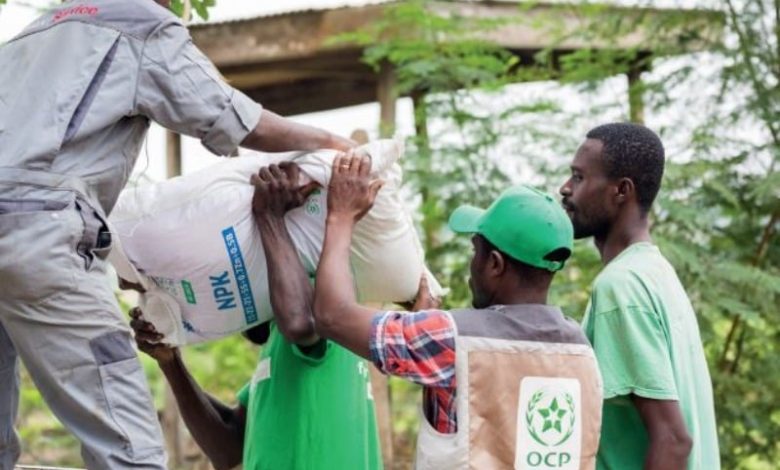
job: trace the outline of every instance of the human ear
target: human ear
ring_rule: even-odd
[[[495,250],[491,250],[489,254],[488,263],[488,268],[491,275],[495,276],[499,276],[503,274],[507,267],[507,263],[504,255],[499,252]]]
[[[629,200],[634,195],[635,191],[635,186],[633,181],[629,178],[621,178],[616,186],[617,190],[616,194],[617,202],[621,204]]]

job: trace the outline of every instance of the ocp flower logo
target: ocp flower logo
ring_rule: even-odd
[[[518,407],[516,448],[515,457],[515,469],[529,470],[534,469],[578,470],[581,457],[581,416],[582,418],[580,384],[578,380],[569,378],[541,377],[526,377],[521,380]]]
[[[559,390],[539,390],[532,395],[525,413],[526,422],[530,436],[537,442],[546,446],[557,446],[562,444],[571,437],[576,423],[576,410],[572,394]]]

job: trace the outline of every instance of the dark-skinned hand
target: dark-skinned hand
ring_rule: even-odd
[[[135,307],[129,311],[131,318],[130,325],[135,333],[135,339],[139,349],[156,360],[158,364],[163,365],[174,361],[179,354],[178,348],[161,343],[163,335],[157,332],[154,326],[143,318],[143,313],[139,307]]]
[[[252,209],[255,216],[262,216],[283,217],[286,212],[303,204],[307,197],[319,186],[315,181],[302,186],[299,184],[300,168],[294,162],[283,162],[261,168],[258,173],[252,176],[250,182],[255,188],[252,204]]]
[[[383,181],[378,179],[372,180],[370,176],[371,160],[367,155],[358,156],[353,150],[344,154],[340,154],[334,159],[331,178],[328,190],[328,216],[356,222],[362,218],[372,207],[378,192],[383,185]]]
[[[441,306],[441,299],[432,294],[429,288],[427,276],[423,273],[420,280],[418,291],[414,300],[412,301],[399,304],[408,311],[413,312],[437,309]]]

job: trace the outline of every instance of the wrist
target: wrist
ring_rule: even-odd
[[[175,370],[181,369],[183,364],[180,353],[179,348],[174,348],[169,358],[161,359],[157,359],[158,365],[164,374],[167,375]]]
[[[326,226],[345,226],[352,227],[355,223],[353,215],[347,213],[330,211],[327,215],[326,220]]]
[[[332,133],[329,133],[328,140],[326,148],[334,149],[340,151],[345,152],[356,146],[356,142],[349,139],[344,138]]]
[[[263,211],[254,212],[254,216],[257,222],[261,224],[261,227],[282,224],[284,223],[284,214],[279,214],[269,211],[265,210]]]

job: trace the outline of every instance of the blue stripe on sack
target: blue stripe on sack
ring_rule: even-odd
[[[234,276],[237,282],[239,294],[244,312],[246,324],[250,324],[256,322],[258,317],[246,268],[233,226],[223,230],[222,233],[228,255],[231,261]]]

